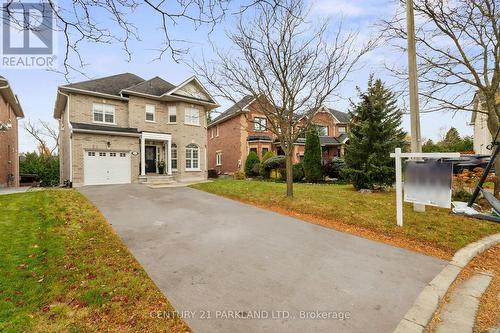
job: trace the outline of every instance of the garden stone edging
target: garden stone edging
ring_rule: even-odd
[[[433,316],[445,294],[450,286],[464,267],[477,255],[493,246],[500,243],[500,233],[484,238],[467,246],[456,252],[450,263],[427,285],[419,295],[413,305],[400,322],[393,333],[418,333],[423,332],[425,328]]]

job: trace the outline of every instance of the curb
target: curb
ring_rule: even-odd
[[[450,263],[430,282],[427,285],[419,295],[413,305],[402,319],[393,333],[422,333],[433,316],[445,294],[450,286],[464,267],[477,255],[493,246],[500,244],[500,233],[483,238],[476,242],[470,244],[456,252]]]

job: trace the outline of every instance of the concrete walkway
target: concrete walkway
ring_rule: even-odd
[[[4,195],[18,193],[22,193],[28,191],[30,187],[2,187],[4,188],[0,188],[0,195]]]
[[[451,295],[450,303],[446,304],[441,315],[441,320],[435,331],[437,333],[473,333],[476,315],[479,305],[480,298],[487,288],[493,277],[485,274],[476,274],[468,280],[462,283]]]
[[[151,277],[185,319],[195,332],[392,332],[423,288],[443,267],[447,262],[398,248],[349,235],[189,188],[151,189],[143,185],[87,186],[79,189],[97,205]]]

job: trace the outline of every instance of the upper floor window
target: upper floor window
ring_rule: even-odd
[[[115,124],[115,107],[114,105],[95,103],[93,105],[93,122],[111,124]]]
[[[217,138],[219,135],[219,127],[217,124],[215,128],[216,136]]]
[[[199,148],[197,145],[193,144],[189,144],[186,148],[186,170],[189,171],[195,171],[200,169],[199,164]]]
[[[155,105],[148,105],[148,103],[145,107],[145,120],[148,122],[155,122]]]
[[[196,125],[200,125],[200,113],[198,109],[190,107],[186,107],[185,110],[185,124]]]
[[[214,128],[213,126],[210,130],[210,134],[211,138],[214,138]]]
[[[255,117],[254,120],[254,130],[257,131],[265,131],[267,128],[267,119],[263,117]]]
[[[345,126],[342,126],[338,127],[338,131],[341,135],[342,134],[346,133],[346,128]]]
[[[168,109],[168,123],[176,123],[177,121],[177,119],[176,106],[169,106]]]
[[[319,137],[320,136],[328,136],[328,126],[317,125],[316,127],[317,127]]]

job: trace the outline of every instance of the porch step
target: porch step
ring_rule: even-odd
[[[155,175],[153,176],[139,176],[139,184],[154,185],[152,184],[157,185],[170,184],[174,183],[174,181],[173,176],[169,175]]]

